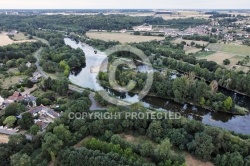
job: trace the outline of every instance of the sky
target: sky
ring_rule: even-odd
[[[0,9],[250,9],[250,0],[0,0]]]

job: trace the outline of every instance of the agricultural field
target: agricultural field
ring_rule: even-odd
[[[216,52],[210,51],[212,52],[206,52],[199,54],[198,54],[197,58],[200,59],[207,59],[209,61],[214,61],[219,64],[222,65],[224,65],[223,62],[225,59],[229,59],[230,60],[230,64],[226,66],[225,67],[229,69],[233,69],[234,68],[238,70],[238,71],[242,70],[241,71],[247,72],[249,71],[249,67],[239,66],[241,65],[236,65],[238,62],[244,58],[244,56],[241,56],[232,54],[225,52],[219,52],[221,51]]]
[[[0,143],[8,143],[9,139],[8,137],[10,137],[8,135],[0,134]]]
[[[164,37],[152,36],[140,36],[132,35],[128,33],[119,33],[101,32],[87,32],[86,35],[90,38],[98,39],[106,41],[118,41],[122,43],[128,43],[135,42],[139,43],[140,42],[144,42],[154,40],[164,40]]]
[[[24,34],[23,37],[21,34],[15,38],[19,40],[17,41],[15,41],[9,38],[6,33],[1,33],[0,36],[0,46],[3,46],[15,43],[28,42],[33,42],[37,40],[28,40],[23,38]],[[25,40],[20,40],[23,39]]]
[[[238,55],[242,55],[247,56],[245,55],[250,55],[250,47],[236,44],[221,44],[218,43],[214,44],[209,44],[207,48],[213,51],[220,51],[229,53]]]
[[[194,47],[185,47],[184,50],[186,54],[193,53],[195,53],[201,51],[201,49]]]
[[[182,19],[194,17],[195,18],[200,18],[209,19],[209,16],[211,15],[205,15],[205,14],[194,11],[177,11],[178,13],[171,15],[162,15],[162,18],[166,20],[173,19]]]

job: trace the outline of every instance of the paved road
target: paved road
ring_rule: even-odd
[[[36,59],[37,60],[35,64],[36,64],[38,72],[45,78],[49,78],[48,77],[44,71],[43,70],[41,66],[40,65],[40,53],[42,52],[43,48],[40,48],[39,50],[34,53],[34,56]]]

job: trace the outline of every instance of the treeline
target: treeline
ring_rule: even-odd
[[[40,48],[43,44],[39,42],[27,42],[23,43],[13,44],[9,45],[0,47],[0,62],[5,63],[9,60],[12,59],[26,58],[26,56],[31,55]]]
[[[218,13],[214,14],[208,18],[216,18],[223,17],[221,18],[230,17],[236,17],[236,16],[232,14],[221,13]]]
[[[202,41],[206,41],[212,43],[217,43],[217,39],[215,37],[207,36],[203,36],[196,34],[192,35],[189,35],[181,37],[186,40],[191,40]]]
[[[45,15],[37,15],[23,16],[5,15],[1,15],[0,22],[0,27],[4,30],[16,29],[22,32],[27,32],[31,30],[45,29],[50,30],[55,30],[69,32],[74,32],[80,34],[85,34],[85,32],[91,29],[104,30],[118,30],[125,29],[132,30],[133,26],[141,25],[145,23],[153,25],[170,25],[170,27],[178,28],[182,29],[190,26],[207,25],[211,22],[205,19],[195,19],[193,18],[181,19],[165,20],[160,17],[145,16],[141,17],[135,17],[123,15],[107,15],[99,14],[97,15],[86,15],[82,16],[66,15],[51,15],[53,16]]]
[[[207,25],[211,22],[209,20],[203,19],[202,19],[187,18],[183,19],[178,19],[166,20],[166,24],[164,25],[169,25],[170,27],[175,28],[183,29],[187,28],[191,26],[194,27],[200,25]]]
[[[7,30],[12,29],[16,29],[20,31],[25,32],[30,29],[39,29],[39,28],[43,29],[56,30],[70,32],[75,32],[81,34],[85,34],[85,32],[91,29],[106,30],[115,30],[128,29],[132,29],[133,26],[140,25],[145,23],[157,25],[165,24],[167,22],[161,18],[155,18],[150,16],[144,17],[135,17],[123,15],[107,15],[99,14],[97,15],[86,15],[82,16],[66,15],[55,15],[51,16],[45,15],[21,16],[2,15],[0,19],[0,26]]]
[[[121,43],[117,41],[106,41],[108,42],[101,40],[97,39],[81,38],[80,41],[85,43],[98,49],[102,51],[103,51],[107,49],[117,45]]]

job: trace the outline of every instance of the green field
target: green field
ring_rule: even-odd
[[[208,44],[210,45],[206,48],[208,48],[213,51],[220,51],[229,53],[233,54],[244,55],[250,55],[250,47],[246,46],[239,45],[227,44],[221,44],[218,43],[214,44]]]

